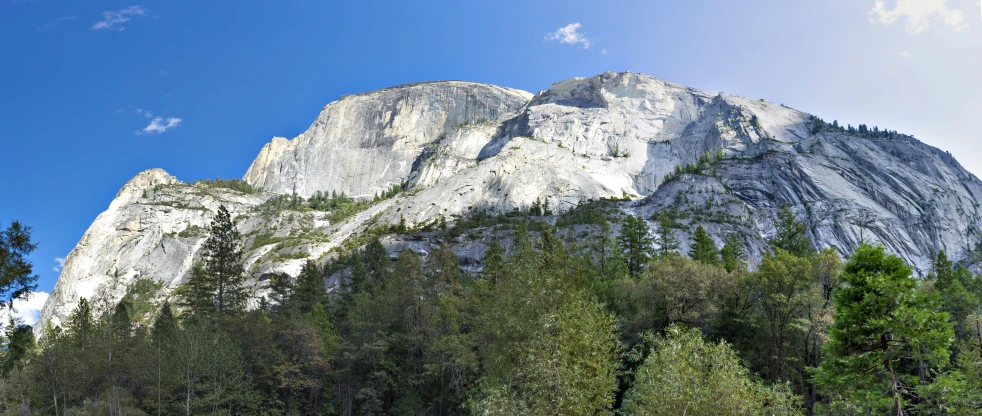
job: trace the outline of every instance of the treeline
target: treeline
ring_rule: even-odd
[[[784,209],[769,251],[755,271],[749,272],[739,240],[728,235],[721,250],[705,230],[697,227],[689,253],[679,254],[675,232],[665,221],[652,236],[645,221],[629,216],[620,221],[621,233],[615,237],[607,210],[587,234],[570,235],[543,222],[517,222],[507,248],[491,241],[481,274],[464,273],[450,247],[444,245],[424,256],[405,250],[394,261],[378,240],[322,268],[307,262],[299,276],[278,275],[270,279],[270,295],[255,309],[245,310],[240,244],[229,214],[223,208],[212,225],[202,260],[172,305],[164,302],[149,323],[134,314],[127,300],[114,305],[80,304],[62,328],[49,328],[41,340],[5,337],[0,406],[9,414],[265,414],[408,415],[489,414],[518,415],[599,414],[775,415],[790,414],[978,414],[982,409],[982,280],[938,253],[931,278],[916,280],[901,259],[876,246],[862,245],[845,264],[833,250],[815,251],[805,225]],[[327,294],[324,278],[341,275],[341,289]]]
[[[886,129],[881,130],[878,126],[870,127],[864,124],[855,127],[850,124],[843,126],[839,124],[835,119],[831,124],[816,116],[811,116],[812,125],[811,134],[817,134],[824,131],[829,131],[845,133],[860,136],[866,138],[893,138],[899,135],[895,130],[891,131]]]
[[[254,187],[244,180],[237,178],[228,179],[218,178],[212,179],[207,178],[194,181],[192,185],[197,185],[212,188],[223,188],[232,190],[247,194],[255,194],[261,192],[261,190]]]

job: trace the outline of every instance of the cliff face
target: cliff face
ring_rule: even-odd
[[[787,205],[808,224],[818,248],[835,247],[845,256],[863,240],[881,243],[924,272],[929,266],[930,252],[942,249],[959,259],[979,237],[982,183],[949,155],[907,136],[860,137],[829,129],[814,129],[817,121],[808,114],[760,100],[711,94],[636,73],[605,73],[595,77],[565,80],[535,95],[496,86],[453,81],[415,84],[344,97],[326,106],[308,131],[292,140],[276,138],[262,149],[244,179],[265,192],[250,194],[181,183],[161,170],[145,171],[128,182],[71,253],[40,320],[58,325],[82,297],[104,300],[118,299],[136,279],[151,279],[164,285],[155,295],[165,297],[184,280],[220,203],[232,210],[244,239],[247,269],[258,297],[270,273],[296,273],[306,259],[326,261],[332,250],[361,241],[355,238],[371,227],[403,221],[410,225],[466,216],[476,210],[507,211],[526,208],[539,198],[560,212],[591,198],[632,196],[635,201],[621,203],[622,211],[650,218],[664,213],[676,219],[684,250],[689,231],[702,224],[720,245],[727,234],[736,233],[747,245],[752,259],[759,259],[773,233],[777,210]],[[293,209],[266,203],[277,194],[311,195],[324,190],[369,197],[400,183],[409,189],[335,223],[326,212]],[[478,268],[483,242],[464,239],[450,241],[471,268]],[[392,251],[411,246],[425,251],[426,240],[389,238]],[[680,166],[691,166],[681,174],[674,174]]]
[[[415,84],[385,89],[373,92],[346,96],[326,106],[307,131],[294,139],[275,138],[264,147],[243,178],[252,185],[278,193],[296,193],[307,198],[318,191],[344,193],[354,196],[372,196],[402,183],[409,175],[413,162],[420,154],[424,146],[433,142],[446,132],[462,124],[493,121],[521,107],[532,94],[521,91],[478,83],[447,81]]]

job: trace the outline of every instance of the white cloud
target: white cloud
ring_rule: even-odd
[[[34,325],[37,321],[43,307],[49,296],[47,292],[34,292],[26,299],[18,299],[13,302],[13,310],[12,314],[15,319],[22,320],[22,323],[28,325]],[[3,319],[0,326],[5,326],[8,322],[7,311],[3,311]]]
[[[587,49],[591,46],[591,41],[584,35],[577,31],[583,26],[578,22],[576,23],[571,23],[566,26],[559,29],[555,32],[551,33],[546,36],[546,40],[558,40],[562,43],[569,44]]]
[[[54,259],[54,261],[59,264],[53,268],[53,271],[58,272],[60,272],[63,267],[66,260],[67,259],[60,257],[58,257]]]
[[[959,31],[967,27],[962,11],[947,7],[947,0],[896,0],[896,6],[890,11],[883,0],[876,0],[874,7],[869,13],[871,22],[877,21],[881,23],[889,25],[900,19],[905,19],[905,29],[908,34],[913,35],[921,33],[930,28],[933,23],[939,22],[951,28],[955,31]]]
[[[102,13],[102,19],[94,24],[91,28],[93,30],[98,30],[105,29],[122,31],[126,28],[122,25],[130,20],[137,15],[143,17],[148,15],[148,10],[142,6],[137,5],[114,11],[106,11]]]
[[[601,55],[607,55],[607,50],[604,48],[602,48],[601,51]]]
[[[136,132],[137,135],[150,134],[159,134],[178,126],[182,122],[181,118],[170,117],[165,120],[163,117],[155,117],[151,120],[150,124],[141,130]]]
[[[37,30],[41,31],[46,30],[52,27],[61,22],[75,20],[78,16],[63,16],[58,18],[43,25],[38,27]]]
[[[139,108],[135,110],[137,113],[142,115],[147,118],[152,118],[153,116],[150,112]]]

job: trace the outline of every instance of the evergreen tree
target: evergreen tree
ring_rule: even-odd
[[[178,288],[178,293],[180,300],[180,305],[188,309],[193,314],[200,316],[205,316],[215,312],[214,294],[215,288],[213,279],[207,274],[204,264],[200,262],[195,262],[192,266],[188,280]]]
[[[657,251],[660,257],[665,257],[677,253],[680,246],[678,241],[673,232],[674,222],[663,212],[658,218],[658,228],[655,237],[654,242],[658,247]]]
[[[692,245],[688,256],[692,259],[709,265],[716,265],[720,263],[720,255],[715,243],[702,226],[698,225],[692,237]]]
[[[308,260],[301,269],[301,273],[297,278],[291,294],[289,298],[290,303],[296,308],[299,313],[304,314],[310,313],[316,305],[320,304],[327,299],[327,293],[323,273],[313,262]]]
[[[14,300],[27,298],[37,287],[36,282],[39,276],[34,274],[32,264],[28,257],[38,246],[31,241],[31,228],[24,225],[14,220],[8,228],[0,233],[0,309],[10,310]]]
[[[223,314],[241,309],[247,294],[243,286],[245,278],[240,237],[230,214],[223,204],[221,205],[216,216],[210,225],[210,235],[203,246],[206,273],[211,282],[213,290],[213,300],[215,311],[219,314]]]
[[[629,272],[631,276],[638,276],[641,272],[653,253],[652,244],[653,240],[649,232],[647,222],[641,218],[632,215],[628,215],[621,224],[619,239],[619,244],[627,262]]]
[[[910,410],[912,398],[917,397],[917,387],[922,381],[914,372],[921,364],[938,369],[947,363],[953,332],[946,313],[939,311],[936,299],[918,289],[917,281],[911,277],[911,270],[898,256],[886,254],[883,247],[863,244],[853,254],[841,275],[845,285],[834,293],[835,317],[829,329],[830,340],[823,348],[827,358],[814,372],[817,383],[832,397],[863,412],[900,415]]]
[[[811,240],[808,236],[808,227],[806,223],[797,220],[789,207],[785,206],[778,214],[778,220],[776,224],[776,233],[774,238],[768,242],[772,247],[782,249],[795,256],[802,257],[809,257],[815,254],[815,249],[813,248]]]
[[[744,251],[742,242],[739,239],[736,233],[731,233],[726,238],[724,245],[720,251],[721,260],[724,267],[729,273],[743,268],[746,266],[746,255]]]
[[[497,285],[504,272],[504,250],[497,241],[497,239],[493,239],[484,254],[483,260],[484,266],[482,273],[483,277],[493,285]]]

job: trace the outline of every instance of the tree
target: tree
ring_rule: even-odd
[[[679,249],[679,243],[677,239],[674,235],[673,228],[676,224],[664,213],[658,216],[658,228],[655,237],[654,242],[658,247],[657,251],[660,257],[664,257],[676,253]]]
[[[641,218],[629,214],[622,223],[618,241],[622,251],[626,253],[626,258],[629,272],[631,276],[638,276],[653,253],[652,242],[647,223]]]
[[[806,223],[797,220],[788,206],[779,211],[775,237],[769,241],[770,245],[774,248],[780,248],[795,256],[802,257],[808,257],[816,253],[808,234],[808,227]]]
[[[240,242],[240,236],[230,215],[225,206],[221,205],[216,216],[210,225],[210,234],[203,247],[205,265],[204,270],[210,282],[208,289],[213,291],[212,296],[215,311],[219,314],[224,314],[230,311],[239,310],[246,297],[246,292],[243,284],[245,279]]]
[[[941,312],[936,298],[918,289],[917,281],[911,276],[911,269],[897,256],[885,253],[884,247],[862,244],[846,264],[841,277],[845,285],[834,293],[835,317],[829,329],[829,340],[822,349],[827,358],[813,373],[817,384],[836,400],[866,412],[887,413],[902,416],[910,407],[911,398],[917,395],[916,386],[922,382],[916,374],[910,374],[921,364],[940,368],[947,362],[953,331],[947,313]]]
[[[0,233],[0,309],[9,311],[15,299],[25,299],[38,287],[35,283],[39,277],[33,271],[32,264],[28,257],[38,246],[31,241],[31,227],[26,226],[14,220],[9,227]]]
[[[721,260],[724,267],[729,273],[745,267],[746,265],[746,255],[743,248],[743,245],[736,233],[730,233],[725,240],[724,245],[720,251]]]
[[[751,288],[759,297],[759,304],[769,330],[770,351],[773,364],[772,374],[774,379],[781,381],[788,381],[787,367],[788,359],[786,352],[798,319],[802,318],[810,299],[812,284],[811,265],[807,259],[796,256],[778,247],[775,252],[766,253],[758,269],[751,276]]]
[[[692,239],[693,243],[690,249],[689,255],[692,259],[708,265],[716,265],[720,263],[720,255],[715,243],[702,226],[698,225],[694,233]]]
[[[214,282],[205,270],[204,264],[196,261],[192,266],[188,280],[178,288],[178,293],[180,300],[180,305],[187,308],[192,313],[201,316],[205,316],[213,313],[215,309],[214,299]]]
[[[799,399],[784,386],[780,385],[769,387],[752,379],[748,370],[742,366],[734,351],[725,343],[707,343],[698,329],[686,329],[678,324],[667,329],[664,337],[648,337],[653,343],[653,349],[637,372],[634,384],[627,392],[621,410],[623,414],[666,415],[791,415],[801,414],[798,408]],[[641,355],[635,351],[634,356]]]
[[[288,301],[296,308],[299,313],[304,314],[310,313],[316,305],[320,304],[327,299],[327,293],[323,275],[321,271],[313,262],[308,260],[303,266],[300,274],[297,278],[291,294]]]
[[[674,323],[683,323],[692,327],[707,328],[719,311],[722,295],[735,284],[736,277],[715,266],[705,264],[679,256],[671,256],[651,263],[638,279],[623,279],[618,282],[615,291],[617,299],[615,306],[620,327],[629,340],[634,341],[633,337],[644,331],[654,330],[663,330]]]

